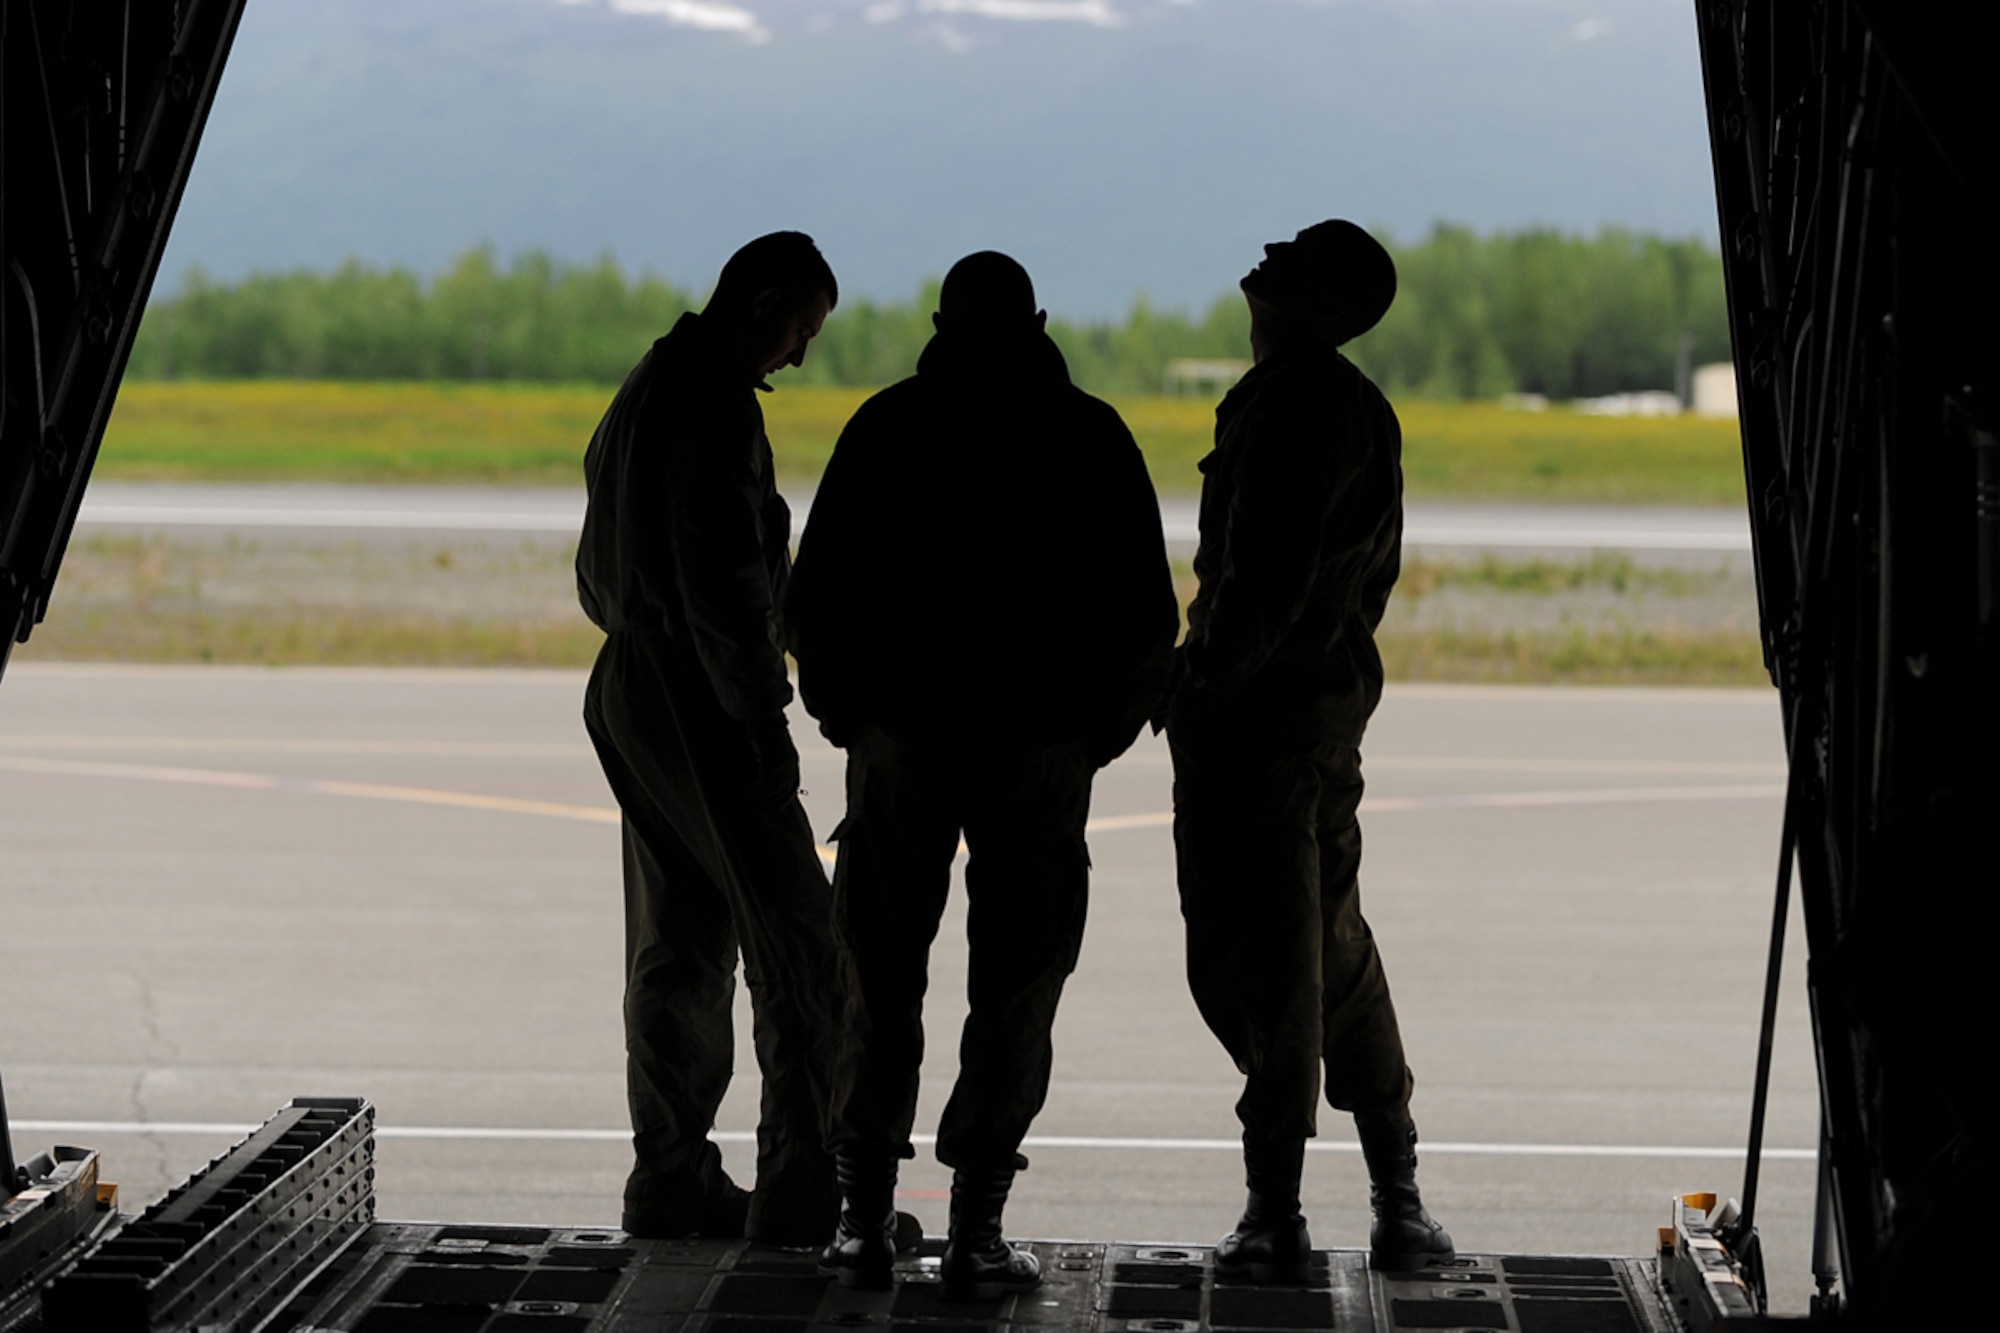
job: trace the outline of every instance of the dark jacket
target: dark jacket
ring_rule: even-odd
[[[1156,498],[1140,452],[1114,409],[1072,386],[1060,353],[1044,334],[991,342],[941,333],[925,348],[915,375],[873,396],[854,415],[836,445],[808,517],[785,615],[806,706],[838,742],[867,722],[906,742],[1080,743],[1100,765],[1127,748],[1165,683],[1178,620]]]
[[[789,509],[775,489],[772,455],[756,396],[757,378],[734,367],[706,333],[697,314],[686,314],[643,357],[618,392],[589,445],[585,461],[588,505],[576,561],[578,592],[585,613],[604,631],[663,635],[696,655],[723,711],[747,722],[780,713],[791,697],[777,616],[789,575]]]
[[[1373,638],[1399,570],[1402,522],[1399,424],[1388,402],[1372,382],[1336,351],[1302,349],[1271,355],[1247,373],[1218,408],[1215,449],[1201,461],[1200,541],[1194,564],[1200,587],[1191,606],[1184,666],[1195,692],[1260,710],[1312,715],[1357,739],[1382,690],[1382,666]]]

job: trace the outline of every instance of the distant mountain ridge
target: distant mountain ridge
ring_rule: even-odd
[[[1198,305],[1229,286],[1267,240],[1325,215],[1347,215],[1414,238],[1440,217],[1486,228],[1544,223],[1584,231],[1609,222],[1680,235],[1715,232],[1691,4],[1665,0],[515,0],[259,0],[249,7],[162,274],[169,291],[191,264],[225,278],[262,268],[329,268],[350,257],[432,271],[480,240],[507,254],[536,245],[578,259],[606,252],[699,290],[737,242],[772,227],[799,226],[817,235],[850,290],[900,298],[971,248],[1005,247],[1028,263],[1050,308],[1080,316],[1120,313],[1142,291],[1166,306]]]

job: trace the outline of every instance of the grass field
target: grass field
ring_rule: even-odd
[[[588,668],[603,636],[581,616],[535,622],[320,611],[309,614],[283,610],[142,613],[94,608],[77,613],[53,615],[15,655],[21,661],[184,662],[289,665],[507,666]],[[1383,634],[1379,641],[1389,680],[1540,684],[1768,686],[1756,635],[1713,631],[1512,631],[1450,630]]]
[[[16,652],[18,660],[466,666],[588,666],[602,641],[574,602],[573,542],[474,534],[357,538],[314,534],[86,532],[72,543],[48,618]],[[1639,565],[1623,554],[1599,553],[1575,560],[1456,560],[1417,555],[1408,561],[1379,638],[1391,679],[1628,684],[1765,684],[1752,591],[1740,571]],[[1181,559],[1174,568],[1183,602],[1195,591],[1191,568]]]
[[[261,665],[490,666],[588,668],[603,636],[581,618],[536,624],[351,613],[302,615],[273,612],[135,616],[111,611],[54,617],[16,652],[16,660],[228,663]],[[1671,633],[1637,630],[1619,632],[1449,631],[1383,634],[1379,643],[1391,682],[1426,681],[1498,683],[1762,687],[1769,684],[1755,635],[1709,632]]]
[[[536,621],[315,611],[222,609],[218,612],[135,612],[92,608],[51,616],[16,653],[16,660],[69,660],[75,662],[236,662],[268,667],[589,667],[605,637],[580,615]],[[1756,634],[1715,630],[1474,630],[1382,633],[1382,661],[1391,681],[1471,681],[1493,685],[1770,685]]]
[[[566,486],[579,483],[583,449],[612,391],[601,386],[567,386],[247,381],[134,383],[122,387],[97,468],[98,476],[124,479],[464,483]],[[1413,497],[1701,504],[1742,503],[1742,475],[1735,422],[1693,418],[1605,418],[1563,411],[1516,412],[1485,403],[1401,403],[1407,485]],[[1162,493],[1191,494],[1200,488],[1196,463],[1209,447],[1214,405],[1204,401],[1153,396],[1113,399],[1138,438]],[[816,479],[842,426],[868,390],[782,385],[763,400],[781,474],[794,482]]]

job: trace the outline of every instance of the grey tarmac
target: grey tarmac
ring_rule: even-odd
[[[575,535],[584,513],[582,490],[461,486],[358,486],[323,484],[205,484],[106,482],[94,483],[79,515],[80,528],[152,531],[215,529],[250,533],[273,530],[395,534],[498,533]],[[1560,555],[1592,550],[1620,550],[1653,557],[1747,555],[1750,547],[1747,519],[1739,507],[1578,506],[1416,502],[1407,507],[1406,546],[1441,551],[1508,551]],[[1170,547],[1189,553],[1198,539],[1196,502],[1190,498],[1168,497],[1162,501],[1162,519]],[[800,527],[811,505],[810,490],[787,492]]]
[[[102,1148],[128,1208],[155,1197],[291,1095],[365,1094],[381,1109],[381,1209],[388,1218],[608,1224],[623,1174],[617,818],[579,725],[580,673],[91,666],[17,661],[0,690],[0,1057],[19,1148],[75,1141]],[[1739,1188],[1784,774],[1775,695],[1768,692],[1392,686],[1367,740],[1365,903],[1383,947],[1415,1066],[1426,1197],[1467,1250],[1646,1253],[1675,1191]],[[1208,1242],[1228,1226],[1242,1200],[1231,1107],[1238,1078],[1195,1014],[1182,980],[1164,747],[1150,736],[1100,777],[1093,812],[1092,925],[1058,1025],[1055,1080],[1009,1220],[1024,1236]],[[1762,1214],[1778,1309],[1805,1307],[1817,1100],[1795,937],[1781,1015]],[[1319,1245],[1365,1244],[1365,1180],[1349,1126],[1328,1114],[1308,1168],[1305,1201]],[[947,919],[934,964],[921,1129],[933,1126],[948,1084],[963,989],[962,898]],[[823,835],[838,816],[841,760],[800,719],[808,809]],[[731,1164],[747,1172],[755,1072],[746,1040],[720,1125]],[[904,1205],[940,1231],[946,1175],[925,1159],[906,1169]]]

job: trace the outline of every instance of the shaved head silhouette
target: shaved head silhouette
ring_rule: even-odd
[[[968,255],[955,263],[944,278],[939,299],[939,320],[958,328],[1004,328],[1026,326],[1039,314],[1030,274],[1014,259],[1000,252],[988,250]]]

